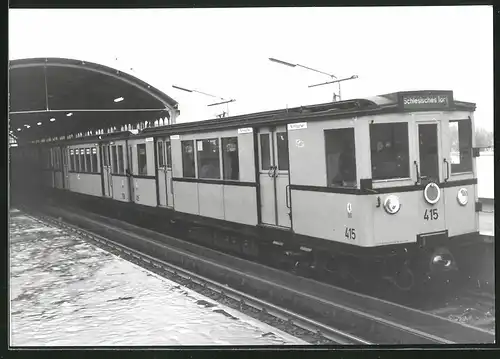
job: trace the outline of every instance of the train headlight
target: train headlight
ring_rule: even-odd
[[[430,182],[432,183],[427,184],[424,190],[424,197],[426,201],[430,204],[434,204],[438,202],[440,198],[441,193],[440,189],[436,183]]]
[[[457,194],[457,199],[459,204],[463,206],[465,206],[468,202],[468,192],[466,188],[460,188]]]
[[[400,202],[398,197],[394,195],[389,195],[384,201],[384,208],[388,214],[395,214],[400,210],[401,206]]]

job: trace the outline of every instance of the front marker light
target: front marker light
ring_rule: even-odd
[[[468,192],[466,188],[460,188],[457,194],[457,199],[458,203],[462,206],[465,206],[468,202]]]
[[[384,208],[388,214],[395,214],[400,210],[401,206],[401,204],[398,197],[394,195],[389,195],[384,201]]]

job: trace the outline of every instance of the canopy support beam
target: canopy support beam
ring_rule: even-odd
[[[55,109],[49,110],[43,110],[21,111],[15,111],[9,112],[10,115],[27,114],[45,113],[60,112],[69,112],[67,113],[74,112],[158,112],[169,111],[165,108],[161,108],[159,109],[69,109],[53,110]]]

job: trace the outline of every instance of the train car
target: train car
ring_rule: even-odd
[[[115,134],[114,144],[104,138],[98,140],[102,155],[101,173],[70,180],[70,190],[130,204],[139,212],[155,213],[162,219],[226,230],[225,235],[218,235],[216,230],[203,232],[204,243],[219,249],[229,249],[250,256],[272,256],[273,261],[335,273],[369,272],[392,282],[400,289],[410,289],[415,282],[415,273],[424,278],[447,275],[461,266],[454,254],[458,249],[477,243],[478,221],[477,182],[473,131],[475,104],[454,100],[452,91],[413,91],[394,93],[366,98],[189,123],[147,128],[136,134]],[[87,160],[80,147],[80,169]],[[451,156],[452,149],[460,152],[459,159]],[[67,144],[70,153],[79,146]]]

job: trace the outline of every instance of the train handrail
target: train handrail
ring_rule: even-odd
[[[446,158],[444,158],[443,161],[446,165],[447,171],[447,175],[445,179],[444,178],[444,182],[448,182],[448,181],[450,177],[450,165]]]

